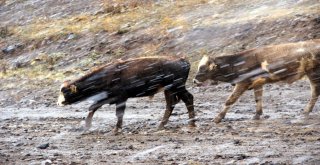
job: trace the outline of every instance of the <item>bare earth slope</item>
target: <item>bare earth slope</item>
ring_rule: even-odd
[[[194,129],[187,128],[187,111],[182,103],[177,105],[165,131],[156,130],[165,109],[164,95],[159,94],[152,100],[142,98],[129,100],[124,118],[123,134],[115,136],[110,133],[116,121],[115,107],[106,105],[96,113],[91,131],[84,133],[80,131],[90,102],[85,102],[65,107],[57,107],[55,103],[59,86],[64,79],[75,77],[87,72],[91,68],[118,58],[159,55],[185,55],[192,63],[192,70],[189,76],[192,80],[198,62],[203,54],[218,56],[265,45],[301,41],[320,37],[320,2],[316,0],[292,0],[278,1],[250,0],[238,1],[234,0],[170,1],[155,1],[151,0],[135,1],[110,0],[76,1],[61,0],[57,1],[19,0],[5,0],[0,2],[0,164],[39,164],[43,163],[64,164],[230,164],[320,164],[320,125],[319,102],[316,106],[309,119],[302,118],[301,113],[310,96],[310,90],[307,80],[301,80],[290,85],[276,84],[266,86],[264,97],[264,115],[260,121],[251,120],[255,110],[255,105],[252,91],[248,91],[230,111],[222,123],[216,125],[211,121],[221,108],[233,88],[228,84],[220,84],[216,86],[194,87],[189,83],[189,90],[194,94],[198,128]]]

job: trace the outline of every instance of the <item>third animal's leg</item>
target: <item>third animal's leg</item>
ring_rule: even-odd
[[[195,124],[195,120],[194,103],[194,98],[192,94],[185,89],[185,90],[179,93],[178,95],[182,100],[185,104],[188,110],[189,118],[189,125],[190,127],[194,127],[196,126]]]
[[[166,103],[166,109],[162,120],[158,128],[160,130],[164,129],[164,125],[166,125],[169,119],[169,118],[171,115],[174,108],[175,104],[174,105],[175,101],[174,102],[176,95],[171,92],[171,91],[166,90],[164,91]]]
[[[259,87],[255,87],[254,90],[255,99],[256,105],[256,113],[254,117],[252,118],[255,120],[259,120],[261,115],[262,115],[263,112],[262,107],[262,100],[263,90],[263,86],[257,86]]]
[[[238,99],[248,88],[250,84],[248,83],[237,83],[232,93],[228,98],[224,106],[223,111],[222,110],[214,120],[215,124],[216,123],[222,122],[221,121],[225,116],[230,107],[235,103]]]
[[[320,94],[320,69],[318,69],[318,72],[315,72],[308,74],[308,77],[310,81],[311,91],[311,98],[309,102],[305,108],[304,110],[304,114],[307,116],[312,110],[314,108],[315,104],[317,101]]]
[[[123,101],[116,103],[116,110],[117,122],[116,126],[113,131],[115,134],[119,132],[120,129],[121,131],[123,121],[123,117],[126,106],[126,101]]]

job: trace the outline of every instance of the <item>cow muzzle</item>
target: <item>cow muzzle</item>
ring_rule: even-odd
[[[193,80],[194,85],[199,86],[203,85],[202,84],[202,82],[198,81],[200,80],[194,79]]]
[[[58,98],[57,105],[60,106],[64,106],[65,104],[65,98],[61,93]]]

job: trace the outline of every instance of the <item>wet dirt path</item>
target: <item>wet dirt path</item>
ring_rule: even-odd
[[[318,104],[308,119],[304,118],[300,113],[309,99],[309,85],[304,81],[300,81],[291,85],[270,85],[265,87],[264,104],[264,115],[260,121],[251,120],[255,108],[252,91],[248,91],[228,113],[225,120],[219,124],[213,124],[212,119],[218,112],[226,98],[233,88],[227,84],[189,89],[195,96],[195,108],[197,112],[197,128],[191,129],[187,127],[187,112],[182,102],[177,105],[164,131],[157,131],[157,127],[163,115],[165,106],[163,97],[160,93],[152,100],[141,98],[129,100],[124,118],[123,134],[114,136],[111,131],[116,121],[114,106],[105,106],[95,114],[92,129],[86,133],[79,130],[83,125],[89,103],[85,102],[70,106],[62,107],[43,107],[17,108],[13,106],[1,109],[0,126],[0,164],[7,164],[15,163],[22,164],[38,164],[48,162],[56,164],[91,164],[95,163],[108,164],[204,164],[208,163],[239,164],[263,163],[268,164],[280,163],[287,164],[316,164],[320,162],[320,117]]]

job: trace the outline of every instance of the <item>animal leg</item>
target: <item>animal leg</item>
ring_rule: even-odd
[[[309,114],[312,110],[318,99],[320,94],[320,74],[318,73],[314,73],[309,75],[308,74],[309,81],[310,79],[311,94],[311,98],[309,102],[305,108],[303,112],[305,115],[309,115]],[[320,73],[320,69],[318,69],[319,71]]]
[[[259,87],[255,87],[254,90],[255,99],[256,105],[256,113],[254,117],[252,118],[255,120],[259,120],[261,115],[262,115],[263,112],[262,107],[262,103],[263,87],[261,86],[257,86]]]
[[[215,123],[220,123],[221,121],[225,116],[230,107],[234,104],[243,93],[248,89],[249,85],[248,83],[237,83],[232,93],[228,98],[224,106],[223,111],[222,110],[214,120]]]
[[[126,106],[126,101],[121,101],[123,102],[118,102],[116,105],[116,113],[117,121],[116,126],[113,131],[115,133],[113,134],[117,134],[119,131],[120,129],[121,131],[123,121],[123,117]]]
[[[166,109],[162,120],[158,128],[159,130],[163,130],[164,129],[164,125],[166,125],[169,119],[169,117],[170,117],[175,106],[175,104],[176,100],[175,102],[176,97],[175,99],[176,96],[171,92],[167,90],[164,91],[166,103]]]
[[[89,107],[89,112],[86,118],[85,123],[85,130],[87,130],[91,128],[92,124],[92,119],[94,114],[96,110],[100,108],[104,103],[103,101],[99,102],[98,102],[94,104]]]
[[[178,94],[179,96],[185,104],[187,108],[189,117],[189,126],[192,127],[196,127],[195,120],[194,103],[194,98],[192,94],[185,89],[184,91]]]

